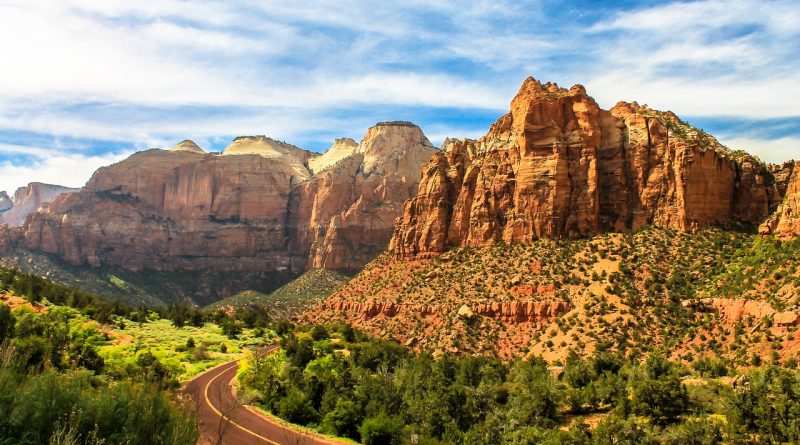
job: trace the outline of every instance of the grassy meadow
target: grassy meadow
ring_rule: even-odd
[[[268,343],[272,341],[272,331],[257,329],[246,329],[236,338],[232,339],[223,334],[222,329],[213,322],[207,322],[203,327],[185,326],[181,328],[175,327],[169,319],[156,319],[140,324],[125,319],[124,325],[110,330],[110,341],[99,349],[99,353],[104,359],[108,371],[114,373],[122,373],[133,364],[141,353],[149,351],[180,381],[186,381],[201,373],[218,365],[242,357],[245,345]]]

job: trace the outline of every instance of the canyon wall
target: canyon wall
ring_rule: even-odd
[[[778,191],[778,195],[783,196],[781,203],[775,213],[770,216],[759,228],[759,232],[763,234],[774,234],[780,238],[787,239],[795,236],[800,235],[800,169],[797,162],[792,161],[782,165],[773,167],[773,173]]]
[[[291,198],[292,220],[289,225],[296,233],[292,238],[294,251],[297,255],[308,254],[308,268],[358,269],[386,248],[393,232],[395,219],[402,214],[403,203],[416,193],[420,167],[436,150],[417,126],[407,122],[386,122],[369,129],[359,146],[346,148],[354,154],[334,161],[322,159],[326,167],[292,190]],[[342,143],[338,141],[327,153],[334,153]]]
[[[23,224],[28,215],[40,210],[61,195],[67,193],[72,193],[80,190],[76,188],[70,188],[57,185],[47,184],[36,182],[32,182],[26,186],[18,188],[11,199],[5,192],[0,192],[0,226],[5,224],[11,227],[17,227]]]
[[[395,219],[402,213],[402,203],[416,191],[420,167],[435,150],[419,128],[411,123],[381,123],[370,129],[359,145],[351,140],[338,140],[327,154],[320,155],[262,136],[237,138],[220,154],[206,153],[192,141],[184,141],[169,150],[154,149],[136,153],[124,161],[99,169],[80,192],[58,197],[46,210],[32,215],[16,234],[6,234],[4,243],[56,255],[75,265],[110,266],[131,270],[188,271],[194,270],[269,271],[302,271],[309,267],[352,269],[359,268],[388,245]]]
[[[423,258],[437,255],[454,245],[484,246],[497,242],[524,243],[543,237],[582,237],[608,231],[636,229],[648,224],[685,231],[695,230],[717,223],[759,224],[776,208],[781,197],[766,167],[748,155],[729,151],[709,135],[686,124],[669,112],[659,112],[635,103],[620,102],[610,110],[602,110],[580,85],[565,89],[528,78],[512,102],[510,112],[498,119],[485,136],[477,140],[447,140],[440,152],[424,165],[417,195],[405,204],[403,216],[398,220],[392,246],[397,258]]]

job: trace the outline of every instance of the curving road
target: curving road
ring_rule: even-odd
[[[199,428],[201,435],[197,445],[340,445],[344,442],[296,430],[264,415],[253,408],[243,405],[236,399],[231,382],[238,372],[238,363],[234,361],[219,366],[195,378],[186,386],[186,390],[196,404]],[[275,345],[270,347],[274,351],[279,347]]]

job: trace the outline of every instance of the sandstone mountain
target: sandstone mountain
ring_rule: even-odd
[[[268,292],[275,288],[264,284],[272,272],[297,274],[312,266],[333,269],[356,269],[385,249],[392,235],[394,221],[402,212],[402,203],[416,191],[420,165],[429,159],[435,149],[417,126],[407,123],[381,123],[370,129],[360,144],[341,138],[323,156],[264,136],[236,138],[221,154],[207,153],[192,141],[184,141],[169,150],[152,149],[134,154],[126,160],[98,170],[80,192],[60,196],[48,208],[32,215],[20,229],[5,232],[0,247],[52,254],[72,265],[119,268],[127,271],[196,272],[209,271],[239,273],[239,281],[231,283],[230,293],[251,288]],[[222,296],[209,289],[196,298],[206,302]]]
[[[798,167],[798,162],[789,162],[772,168],[778,193],[778,195],[783,197],[781,203],[776,212],[772,215],[763,223],[759,229],[760,233],[765,234],[774,234],[781,238],[787,239],[800,234],[800,167]]]
[[[315,268],[353,270],[361,267],[386,248],[393,231],[395,219],[402,214],[403,202],[415,194],[418,183],[420,167],[436,150],[417,126],[407,122],[383,122],[370,129],[350,156],[342,157],[334,164],[330,159],[322,159],[317,168],[328,163],[326,167],[294,189],[291,196],[291,220],[289,226],[297,230],[292,238],[294,251],[298,256],[310,251],[307,267]],[[349,144],[338,141],[329,152],[342,145],[353,147]]]
[[[511,111],[493,124],[487,135],[478,140],[451,140],[424,166],[417,196],[406,204],[403,218],[398,223],[393,244],[398,259],[436,255],[455,245],[485,246],[500,241],[508,243],[527,242],[544,237],[580,237],[611,231],[636,229],[649,224],[686,231],[700,229],[715,223],[735,223],[760,224],[781,201],[770,172],[753,157],[728,150],[709,135],[690,126],[671,113],[659,112],[634,103],[620,102],[610,110],[602,110],[579,84],[568,90],[528,78],[511,104]]]
[[[356,141],[350,138],[341,138],[335,140],[332,146],[321,155],[310,160],[309,163],[309,167],[312,172],[317,173],[349,157],[355,153],[359,145]]]
[[[0,225],[6,224],[10,227],[17,227],[23,224],[28,215],[41,209],[50,203],[59,196],[63,194],[75,192],[80,189],[64,187],[63,186],[33,182],[24,187],[18,188],[14,194],[13,198],[9,199],[7,194],[3,191],[0,195]]]
[[[189,140],[184,140],[169,149],[171,151],[186,151],[198,153],[205,153],[205,151],[193,141]]]
[[[800,243],[798,223],[800,175],[795,162],[767,166],[748,154],[727,149],[712,136],[681,121],[675,114],[621,101],[610,110],[602,110],[580,85],[565,89],[528,78],[511,104],[511,111],[491,126],[487,135],[477,140],[449,140],[424,166],[416,196],[406,202],[389,250],[301,319],[308,321],[347,321],[368,332],[399,341],[415,349],[444,354],[475,352],[507,358],[529,353],[562,360],[569,350],[664,348],[676,357],[716,353],[740,360],[750,352],[767,359],[775,349],[783,359],[800,352],[800,340],[795,327],[800,321]],[[759,224],[761,233],[782,236],[784,243],[752,233]],[[762,323],[770,326],[766,339],[753,332]]]

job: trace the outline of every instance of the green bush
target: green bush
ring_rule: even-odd
[[[381,413],[374,417],[365,420],[360,429],[363,445],[395,445],[401,443],[402,433],[404,425],[400,419]]]
[[[348,437],[355,440],[359,440],[360,436],[359,431],[359,426],[363,421],[354,402],[347,400],[338,400],[333,410],[327,413],[322,423],[323,429],[332,434],[344,437]]]
[[[279,416],[291,422],[304,425],[317,421],[318,415],[307,395],[296,388],[292,387],[287,392],[286,396],[281,399],[277,404],[277,412]]]

